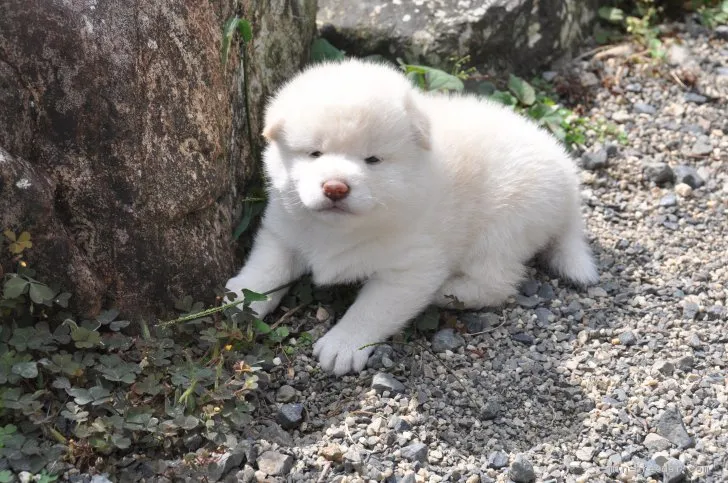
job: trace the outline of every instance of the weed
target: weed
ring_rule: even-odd
[[[647,50],[652,58],[660,60],[665,57],[665,51],[659,37],[658,22],[662,18],[663,8],[658,0],[636,0],[632,8],[632,14],[627,14],[623,8],[604,6],[598,10],[599,17],[608,25],[615,26],[622,29]],[[609,28],[600,27],[595,32],[596,40],[601,43],[609,43],[619,39],[621,34]]]

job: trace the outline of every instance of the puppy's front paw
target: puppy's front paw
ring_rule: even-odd
[[[226,283],[225,287],[228,292],[232,292],[235,296],[229,296],[230,301],[234,301],[243,298],[242,291],[246,289],[252,290],[250,284],[240,276],[232,278]],[[269,297],[268,300],[255,302],[250,304],[251,309],[260,317],[264,317],[270,312],[275,309],[276,302]]]
[[[343,375],[349,372],[361,372],[365,367],[369,357],[375,347],[371,346],[362,348],[361,347],[377,341],[362,337],[357,337],[350,333],[335,326],[314,344],[313,353],[318,359],[322,368],[328,372],[332,372],[338,376]]]

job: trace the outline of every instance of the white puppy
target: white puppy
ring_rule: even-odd
[[[544,130],[509,109],[475,97],[422,93],[396,68],[354,60],[319,65],[302,72],[281,89],[268,106],[263,134],[269,142],[263,157],[269,185],[269,202],[249,259],[238,275],[227,282],[227,289],[239,295],[244,287],[262,293],[311,272],[316,285],[366,281],[356,301],[329,332],[316,342],[313,350],[323,368],[338,375],[363,369],[373,348],[360,347],[387,339],[432,302],[448,306],[455,296],[467,309],[498,305],[514,294],[528,260],[540,252],[556,272],[582,285],[599,279],[589,248],[584,239],[577,174],[573,163],[560,144]],[[269,301],[254,303],[251,307],[262,317],[274,309],[284,294],[280,291],[271,295]]]

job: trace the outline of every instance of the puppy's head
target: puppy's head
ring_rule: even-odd
[[[429,124],[426,116],[417,106],[417,95],[410,82],[396,69],[379,64],[351,60],[346,62],[317,65],[301,73],[280,90],[267,108],[264,133],[269,142],[264,156],[266,171],[271,184],[288,210],[306,210],[323,219],[339,223],[375,216],[395,216],[417,205],[422,189],[419,180],[427,175],[430,144]]]

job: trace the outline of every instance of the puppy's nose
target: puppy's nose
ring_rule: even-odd
[[[325,196],[333,201],[337,201],[342,199],[346,197],[350,189],[348,185],[342,181],[336,180],[329,180],[323,183],[322,188]]]

